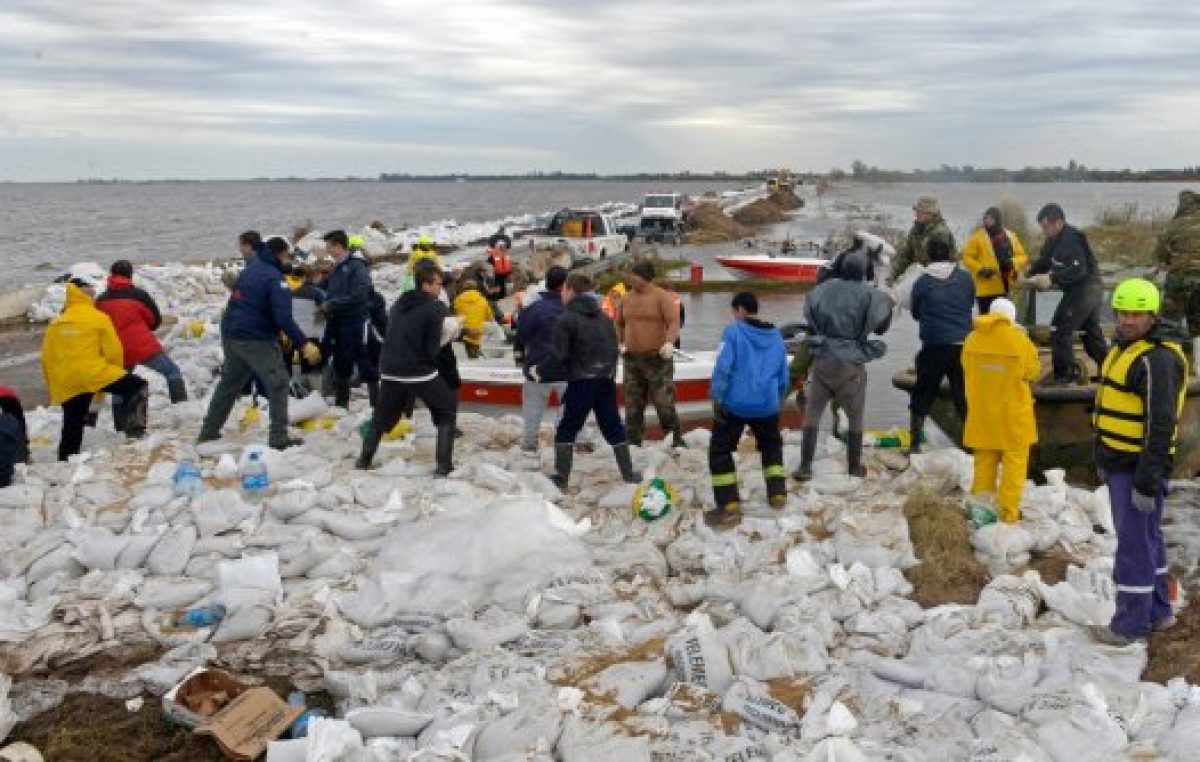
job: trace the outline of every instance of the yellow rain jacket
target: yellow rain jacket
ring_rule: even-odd
[[[97,392],[123,377],[126,372],[123,365],[124,351],[116,331],[109,317],[94,306],[92,299],[73,283],[66,286],[66,305],[64,311],[46,329],[42,350],[42,367],[51,403],[57,405],[81,394]]]
[[[961,252],[961,260],[974,279],[977,297],[1003,296],[1005,292],[999,269],[999,264],[995,255],[991,241],[985,229],[981,226],[968,238]],[[1018,236],[1012,231],[1005,228],[1006,232],[1012,245],[1013,254],[1012,261],[1016,273],[1023,272],[1028,264],[1028,256]],[[995,274],[985,277],[980,275],[979,271],[987,268],[996,270]],[[1015,273],[1010,275],[1009,285],[1017,278]]]
[[[493,319],[494,315],[490,304],[481,292],[473,288],[468,288],[455,298],[453,304],[454,313],[463,319],[464,341],[477,345],[482,344],[483,326],[486,321]]]
[[[963,443],[967,448],[1005,451],[1025,448],[1038,441],[1031,386],[1041,372],[1037,348],[1024,332],[1002,316],[987,314],[976,319],[974,329],[965,340],[962,354],[968,410]]]
[[[437,251],[433,249],[425,250],[415,249],[410,255],[407,261],[407,273],[412,276],[415,272],[416,266],[421,262],[426,260],[431,261],[441,269],[441,262]]]

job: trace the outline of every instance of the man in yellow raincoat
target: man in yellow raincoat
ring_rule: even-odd
[[[963,445],[974,450],[974,476],[971,494],[997,493],[999,520],[1014,524],[1020,517],[1019,506],[1027,472],[1029,448],[1038,440],[1031,385],[1039,377],[1040,369],[1037,348],[1021,328],[1015,325],[1015,307],[1011,301],[1001,297],[992,301],[990,312],[976,319],[974,329],[966,338],[962,353],[968,408]],[[1002,468],[997,489],[997,470]]]
[[[1028,265],[1028,256],[1022,242],[1014,232],[1003,227],[1001,213],[998,207],[990,207],[985,211],[980,225],[967,240],[961,252],[962,265],[971,273],[975,283],[976,299],[980,315],[987,314],[992,301],[999,297],[1009,297],[1012,285]]]
[[[418,265],[423,261],[429,261],[436,265],[439,271],[443,269],[436,245],[431,237],[427,235],[421,235],[413,245],[411,252],[407,260],[405,276],[402,291],[409,291],[415,288],[414,274]]]
[[[133,439],[144,435],[147,423],[148,389],[144,379],[125,370],[123,346],[109,317],[94,306],[94,287],[83,279],[73,279],[66,285],[66,308],[46,329],[42,350],[42,367],[51,403],[63,406],[63,423],[58,455],[60,462],[81,451],[85,424],[93,397],[100,392],[110,392],[122,400],[113,410],[115,428]]]
[[[453,300],[453,313],[463,319],[463,339],[469,359],[480,357],[483,338],[483,327],[485,322],[495,318],[491,305],[481,291],[477,282],[469,280],[464,282],[462,292]]]

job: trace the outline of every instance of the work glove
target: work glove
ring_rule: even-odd
[[[620,343],[619,348],[619,355],[624,357],[627,353],[627,349],[626,345]]]
[[[1031,278],[1031,281],[1039,291],[1045,291],[1050,289],[1053,284],[1049,274],[1039,274]]]
[[[665,360],[673,358],[675,348],[672,342],[668,342],[663,344],[659,351],[659,356]]]
[[[978,273],[979,276],[985,278],[990,278],[996,275],[998,271],[994,268],[988,267],[984,267],[979,270]]]
[[[1156,508],[1156,496],[1146,495],[1135,489],[1132,491],[1132,503],[1134,508],[1141,513],[1148,514],[1153,512]]]
[[[301,352],[302,357],[309,365],[314,366],[319,365],[321,361],[321,352],[319,347],[315,343],[308,342],[302,347]]]
[[[539,370],[537,366],[531,366],[529,370],[529,375],[532,380],[536,383],[541,383],[541,375]]]

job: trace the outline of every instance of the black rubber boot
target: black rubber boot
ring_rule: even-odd
[[[448,476],[453,470],[453,451],[455,435],[455,424],[444,424],[437,427],[437,435],[435,453],[436,466],[434,475],[442,477]]]
[[[183,378],[168,380],[168,391],[170,400],[172,404],[183,402],[188,400],[188,395],[185,383]]]
[[[348,409],[351,392],[351,378],[346,378],[336,377],[334,383],[334,405],[346,409]]]
[[[142,438],[145,434],[148,421],[148,389],[144,386],[133,395],[124,399],[121,407],[120,422],[117,428],[131,438]]]
[[[911,441],[906,453],[910,455],[920,453],[920,443],[925,422],[925,416],[913,414],[910,417],[910,437]]]
[[[368,381],[366,384],[368,392],[369,404],[373,410],[376,406],[378,401],[379,387],[379,381]]]
[[[574,447],[572,443],[559,443],[555,443],[554,473],[551,477],[552,482],[561,490],[566,490],[573,462]],[[626,453],[629,450],[626,445]]]
[[[362,470],[371,469],[372,462],[376,453],[382,437],[382,433],[372,420],[368,425],[363,439],[362,448],[360,455],[356,461],[355,468]]]
[[[867,473],[865,468],[862,464],[863,432],[859,431],[848,431],[846,435],[847,456],[848,464],[848,475],[856,477],[865,477]]]
[[[803,428],[803,434],[801,451],[801,463],[797,470],[792,474],[793,478],[804,483],[812,479],[812,465],[818,440],[818,430],[814,428]]]
[[[642,479],[642,475],[638,472],[634,471],[630,449],[628,444],[613,445],[614,456],[618,465],[622,479],[627,483],[640,483]]]

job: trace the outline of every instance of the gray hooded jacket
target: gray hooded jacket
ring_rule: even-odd
[[[858,280],[829,280],[817,287],[806,299],[805,314],[811,333],[808,344],[814,357],[830,356],[856,364],[863,364],[882,357],[886,351],[886,344],[881,340],[868,338],[872,332],[881,336],[890,326],[893,307],[892,297]]]

